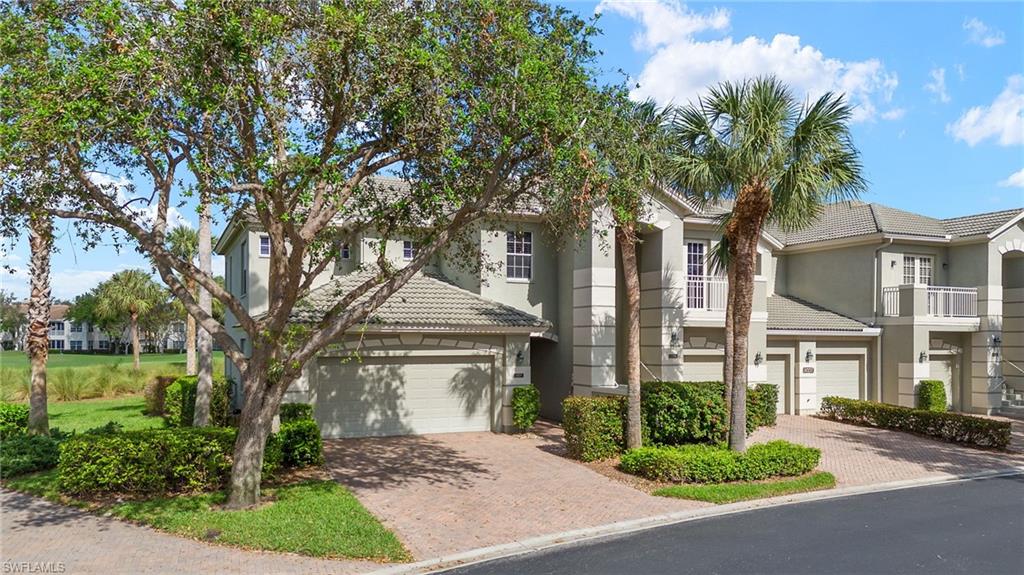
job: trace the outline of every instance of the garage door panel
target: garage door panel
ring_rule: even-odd
[[[491,411],[490,402],[492,381],[490,357],[440,357],[364,358],[363,362],[322,359],[318,371],[317,417],[325,437],[377,436],[491,430]]]
[[[785,413],[786,399],[789,394],[789,360],[788,356],[782,355],[769,355],[767,359],[767,383],[777,386],[778,398],[776,409],[776,413]]]
[[[835,356],[819,356],[817,360],[817,393],[818,397],[835,396],[854,399],[861,399],[861,384],[862,364],[861,356],[833,355]]]
[[[707,357],[695,356],[686,356],[683,367],[683,381],[723,381],[724,369],[724,359],[720,356]]]

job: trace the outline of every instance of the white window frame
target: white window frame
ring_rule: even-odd
[[[904,254],[903,259],[903,284],[926,285],[934,285],[934,258],[930,255]],[[927,277],[923,274],[924,270],[927,270]],[[909,283],[907,279],[913,279]]]
[[[687,281],[686,300],[686,307],[692,309],[703,309],[707,301],[707,289],[706,285],[709,246],[707,241],[699,240],[685,240],[684,263]],[[699,247],[700,267],[700,275],[693,275],[690,268],[696,264],[691,263],[691,255],[697,256],[696,250],[691,254],[691,248]]]
[[[265,234],[258,234],[258,253],[260,257],[265,258],[269,258],[271,254],[271,248],[270,239],[269,235]],[[264,244],[264,239],[266,242],[266,247]],[[264,246],[266,249],[264,253]]]
[[[72,340],[70,343],[70,351],[83,351],[83,341],[79,340]]]
[[[65,334],[65,326],[63,321],[49,321],[48,324],[48,329],[49,333],[56,334]]]
[[[240,296],[247,296],[248,281],[247,262],[248,259],[247,242],[243,240],[240,275]]]
[[[97,343],[98,350],[105,351],[110,349],[110,341],[108,340],[99,340]]]
[[[403,240],[403,250],[402,257],[403,261],[412,261],[415,257],[418,251],[417,247],[414,241],[410,240]]]
[[[513,283],[528,283],[532,281],[533,275],[533,254],[532,250],[533,244],[532,231],[506,231],[506,281]]]
[[[62,339],[49,339],[49,350],[58,350],[63,351],[65,348],[65,341]]]
[[[81,323],[76,322],[72,322],[70,326],[70,332],[75,333],[82,333],[83,329]]]
[[[349,243],[342,243],[340,250],[340,256],[342,260],[351,260],[351,247]]]

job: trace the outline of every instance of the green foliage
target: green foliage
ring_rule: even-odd
[[[280,422],[283,424],[293,421],[300,420],[314,420],[313,413],[313,405],[306,403],[283,403],[280,407]]]
[[[760,427],[770,427],[775,426],[777,419],[778,385],[761,383],[756,385],[747,391],[746,400],[747,412],[747,430],[748,434]]]
[[[179,378],[175,376],[159,376],[152,379],[145,387],[143,391],[145,402],[145,414],[152,416],[161,416],[165,415],[166,390],[171,385]]]
[[[918,408],[923,410],[937,412],[947,412],[947,399],[943,382],[939,380],[923,380],[919,382],[918,393]]]
[[[611,457],[621,452],[624,447],[624,426],[626,402],[622,397],[582,397],[574,396],[563,399],[563,426],[567,450],[570,457],[584,461],[592,461]]]
[[[650,442],[656,445],[675,445],[700,442],[705,443],[719,443],[725,439],[728,427],[724,397],[724,386],[719,382],[646,382],[641,386],[642,425]]]
[[[198,376],[184,376],[178,378],[166,388],[164,402],[164,419],[168,427],[189,427],[193,425],[195,404],[198,382]],[[222,377],[218,376],[213,378],[210,402],[210,424],[215,427],[228,426],[230,419],[230,382]]]
[[[281,424],[278,436],[280,440],[282,453],[282,463],[288,467],[303,467],[323,464],[324,460],[323,453],[323,447],[320,430],[316,422],[311,419],[296,419]]]
[[[113,493],[128,496],[176,492],[194,492],[222,488],[228,480],[236,434],[236,430],[221,428],[183,428],[173,429],[78,435],[61,443],[58,469],[59,487],[62,492],[75,495]],[[281,442],[274,436],[268,440],[264,460],[264,474],[271,475],[281,464]]]
[[[512,394],[512,415],[514,425],[521,430],[528,430],[534,425],[539,417],[540,407],[540,393],[537,387],[532,384],[514,388]]]
[[[23,432],[27,429],[29,414],[29,407],[24,404],[19,404],[0,402],[0,440]]]
[[[1011,423],[1004,421],[999,421],[955,413],[929,411],[874,402],[836,397],[826,397],[821,400],[820,415],[837,421],[890,429],[935,437],[949,442],[969,444],[984,447],[1007,448],[1011,438]]]
[[[772,497],[832,488],[836,486],[836,478],[829,472],[818,472],[807,476],[791,479],[776,480],[769,482],[739,482],[707,485],[697,484],[676,485],[659,489],[652,493],[657,496],[703,501],[718,504]]]
[[[57,465],[59,453],[57,441],[49,437],[37,435],[16,434],[7,436],[0,443],[0,477],[5,479],[23,474],[52,468]]]
[[[623,471],[657,481],[707,483],[720,483],[734,481],[756,481],[777,477],[802,475],[811,471],[819,464],[820,450],[778,440],[767,443],[753,445],[744,454],[712,445],[690,445],[671,447],[644,447],[631,450],[622,456],[620,466]]]
[[[168,293],[165,289],[153,280],[149,273],[140,269],[128,269],[116,273],[109,279],[100,284],[96,289],[96,298],[95,313],[108,321],[129,321],[133,315],[141,322],[146,322],[145,315],[167,309]]]

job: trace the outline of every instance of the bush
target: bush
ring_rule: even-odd
[[[811,471],[818,465],[820,458],[819,450],[779,440],[751,446],[745,454],[710,445],[690,445],[675,447],[645,447],[631,450],[622,456],[619,466],[623,471],[649,479],[659,481],[705,483],[721,483],[733,481],[755,481],[778,477],[802,475]]]
[[[169,427],[191,427],[194,419],[194,412],[198,380],[198,376],[184,376],[178,378],[166,388],[165,394],[164,419]],[[213,386],[210,401],[210,425],[217,427],[221,427],[229,425],[230,411],[230,383],[222,377],[213,377]]]
[[[108,493],[132,496],[146,494],[204,491],[224,487],[229,477],[236,430],[224,428],[184,428],[101,434],[85,434],[68,439],[61,444],[58,468],[58,485],[61,492],[78,495]],[[273,435],[267,442],[263,471],[269,477],[279,468],[282,456],[280,439]]]
[[[55,467],[58,462],[59,451],[57,442],[52,438],[45,436],[21,434],[6,437],[0,444],[0,478],[8,478],[27,473],[45,470]]]
[[[297,419],[282,424],[278,435],[280,440],[282,455],[282,463],[289,467],[303,467],[324,464],[323,447],[320,430],[316,422],[311,419]]]
[[[645,435],[650,442],[656,445],[677,445],[689,443],[717,443],[727,439],[728,425],[723,383],[713,382],[649,382],[642,385],[641,392],[642,425],[646,431]]]
[[[768,426],[776,426],[777,417],[778,385],[761,383],[748,390],[746,403],[747,409],[747,433],[750,434],[758,428]]]
[[[570,457],[584,461],[592,461],[613,456],[621,452],[624,446],[625,397],[586,397],[574,396],[566,398],[563,402],[563,426],[567,450]]]
[[[538,388],[531,384],[529,385],[514,388],[512,392],[512,406],[513,422],[516,427],[522,430],[528,430],[535,424],[539,416],[540,404],[540,394]]]
[[[280,422],[283,424],[292,421],[304,419],[314,421],[312,404],[302,403],[283,403],[280,407],[279,413],[280,415]]]
[[[0,439],[6,438],[11,436],[25,432],[27,429],[29,414],[29,408],[26,404],[0,403]]]
[[[145,409],[145,414],[153,416],[161,416],[165,415],[165,405],[166,389],[177,380],[177,376],[157,376],[147,383],[144,389]]]
[[[935,412],[874,402],[836,397],[824,397],[821,402],[820,415],[838,421],[927,435],[951,442],[987,447],[1007,448],[1011,435],[1011,424],[1007,422],[948,412]]]
[[[943,382],[938,380],[923,380],[919,382],[918,393],[918,408],[922,410],[937,412],[947,412],[947,399]]]

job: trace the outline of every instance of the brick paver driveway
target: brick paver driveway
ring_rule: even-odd
[[[782,439],[822,449],[821,469],[834,473],[840,486],[851,486],[941,476],[954,476],[1024,465],[1024,454],[1017,452],[1001,452],[966,447],[905,433],[845,424],[808,416],[791,416],[779,415],[776,427],[759,429],[750,437],[749,442],[761,442]]]
[[[516,436],[487,433],[461,433],[403,437],[334,440],[324,441],[327,466],[339,481],[351,489],[368,509],[396,532],[418,560],[568,530],[595,526],[667,512],[701,507],[707,504],[652,497],[558,455],[562,449],[560,429],[540,425],[540,435]]]

